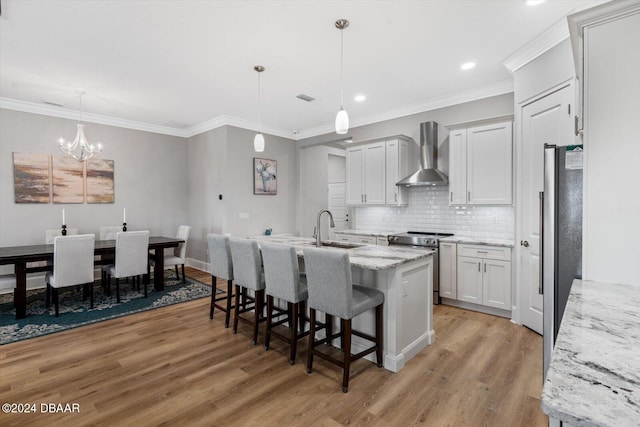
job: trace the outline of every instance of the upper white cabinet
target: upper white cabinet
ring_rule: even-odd
[[[385,170],[385,157],[386,147],[384,141],[375,143],[348,148],[346,151],[346,182],[347,184],[346,195],[347,204],[352,205],[377,204],[381,205],[386,203],[385,192],[386,175]]]
[[[450,205],[457,205],[469,204],[476,205],[507,205],[512,203],[512,121],[507,121],[479,126],[455,129],[451,130],[449,135],[450,147],[450,168],[449,172],[450,184]]]
[[[387,139],[346,148],[346,204],[351,205],[390,205],[397,206],[406,205],[408,200],[406,188],[396,187],[396,183],[409,174],[412,145],[417,146],[409,137],[394,137]]]
[[[407,205],[408,201],[408,191],[406,187],[400,187],[396,186],[397,182],[406,177],[409,173],[409,141],[402,139],[386,140],[386,205]]]

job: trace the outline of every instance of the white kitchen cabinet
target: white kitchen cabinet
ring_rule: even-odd
[[[507,205],[512,204],[512,169],[513,165],[512,152],[512,122],[509,121],[451,130],[449,135],[450,147],[450,156],[449,185],[450,193],[449,201],[450,205]]]
[[[384,205],[386,201],[386,193],[385,189],[386,179],[385,167],[386,155],[386,146],[384,141],[352,147],[349,147],[346,151],[346,200],[348,205]]]
[[[402,187],[395,186],[397,182],[409,175],[409,144],[413,141],[397,138],[399,139],[386,140],[386,204],[396,206],[404,206],[408,204],[408,188]]]
[[[351,243],[363,244],[372,245],[377,245],[377,238],[374,236],[369,236],[355,235],[351,236]]]
[[[459,244],[457,248],[457,299],[459,300],[506,310],[511,310],[511,248],[474,245]]]
[[[347,234],[341,233],[335,235],[335,240],[345,242],[359,244],[388,246],[388,241],[386,237],[374,236],[368,236],[360,234]]]
[[[441,242],[439,246],[439,292],[441,297],[456,299],[457,294],[457,245],[454,243],[445,243]]]

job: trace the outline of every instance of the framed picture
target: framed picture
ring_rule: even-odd
[[[90,159],[86,161],[86,199],[87,203],[114,203],[114,161],[103,159]]]
[[[50,157],[48,154],[26,153],[19,153],[13,152],[14,174],[14,181],[15,203],[50,203],[50,187],[51,183],[50,168]]]
[[[64,203],[68,204],[75,203],[84,203],[84,162],[79,162],[68,156],[52,156],[52,187],[53,203]]]
[[[257,158],[253,158],[254,190],[254,195],[277,195],[277,161],[268,159]]]

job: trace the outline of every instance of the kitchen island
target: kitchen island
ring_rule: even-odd
[[[434,341],[432,287],[433,289],[433,250],[402,247],[394,247],[367,245],[343,245],[347,248],[325,246],[326,250],[348,250],[354,283],[374,287],[385,293],[384,312],[384,336],[383,341],[384,367],[390,371],[397,372],[403,368],[406,362]],[[253,236],[256,240],[290,245],[295,248],[301,261],[301,268],[304,268],[303,249],[315,246],[315,239],[287,235]],[[370,334],[374,334],[374,314],[372,310],[353,319],[353,328]],[[353,352],[357,353],[366,347],[366,343],[354,337],[352,345]],[[322,243],[340,245],[340,242],[326,241]]]
[[[626,426],[637,425],[640,418],[640,323],[640,286],[612,284],[589,281],[574,280],[556,341],[543,389],[541,401],[543,410],[551,418],[575,426]]]

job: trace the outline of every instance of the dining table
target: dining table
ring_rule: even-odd
[[[53,261],[54,244],[39,244],[22,246],[0,247],[0,265],[7,265],[11,264],[15,265],[16,285],[14,300],[17,320],[26,317],[26,281],[27,274],[50,270],[53,266],[44,266],[28,267],[28,263],[43,261]],[[154,252],[152,256],[155,262],[154,275],[154,289],[159,291],[164,289],[164,249],[178,246],[186,241],[181,239],[159,236],[150,236],[149,241],[149,250]],[[101,257],[106,256],[112,256],[115,252],[116,240],[96,240],[94,254]]]

